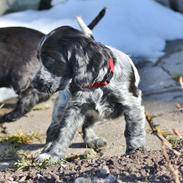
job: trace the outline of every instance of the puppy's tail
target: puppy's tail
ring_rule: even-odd
[[[93,36],[92,30],[104,16],[106,12],[106,8],[104,7],[98,14],[91,22],[88,26],[86,24],[80,16],[77,16],[76,18],[79,25],[81,29],[86,36],[91,37],[93,38],[92,34]]]
[[[78,16],[76,18],[79,25],[83,33],[88,37],[92,37],[93,38],[92,34],[93,36],[93,34],[90,28],[88,28],[88,27],[83,20],[82,17]]]
[[[92,21],[88,24],[88,28],[92,30],[104,16],[106,12],[106,7],[104,7]]]

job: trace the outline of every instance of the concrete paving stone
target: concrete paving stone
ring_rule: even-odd
[[[182,101],[183,97],[183,91],[179,88],[181,87],[173,87],[171,88],[170,88],[154,91],[148,93],[144,93],[143,96],[144,100],[148,101],[150,103],[156,101],[160,101],[158,102],[165,103],[178,102]]]
[[[176,87],[177,85],[176,81],[172,80],[172,79],[161,67],[155,66],[151,66],[153,67],[145,67],[138,69],[139,73],[141,78],[140,87],[145,95],[149,93],[161,91],[162,89]]]
[[[174,77],[178,75],[183,75],[183,51],[180,51],[172,54],[168,57],[166,57],[162,59],[161,60],[158,65],[159,65],[165,69],[172,77]]]
[[[168,41],[167,42],[165,50],[165,56],[169,55],[178,51],[179,51],[183,50],[183,39],[178,39],[180,40]]]

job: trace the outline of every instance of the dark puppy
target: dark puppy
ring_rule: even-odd
[[[48,99],[49,94],[40,92],[32,85],[32,81],[35,76],[41,67],[41,63],[37,57],[37,47],[41,39],[45,35],[40,32],[35,30],[30,29],[21,27],[11,27],[7,28],[1,28],[0,31],[0,87],[12,87],[18,95],[18,103],[13,111],[1,117],[0,118],[0,122],[10,122],[15,120],[20,117],[24,114],[31,110],[34,105],[39,102]]]
[[[47,141],[46,145],[41,154],[37,159],[39,161],[49,158],[56,160],[63,158],[64,152],[71,142],[77,129],[82,126],[83,132],[83,138],[86,144],[90,147],[96,148],[105,145],[106,141],[99,137],[97,137],[93,129],[93,126],[96,121],[100,119],[111,119],[116,118],[124,114],[126,122],[125,134],[127,147],[126,152],[130,152],[139,148],[144,147],[145,143],[145,133],[144,126],[145,124],[144,109],[141,104],[141,92],[138,88],[139,80],[139,76],[137,70],[129,57],[120,51],[97,42],[82,32],[68,26],[64,26],[56,29],[47,35],[45,37],[40,45],[39,52],[38,54],[44,66],[52,73],[60,78],[60,83],[56,82],[55,87],[54,85],[55,90],[62,89],[61,97],[67,99],[62,106],[62,100],[60,100],[61,104],[57,101],[55,109],[57,110],[57,122],[56,127],[52,124],[49,128],[50,133],[48,133]],[[54,92],[45,82],[44,88],[50,92]],[[61,114],[59,120],[58,116],[59,110]]]
[[[47,90],[43,90],[40,93],[35,87],[41,87],[44,83],[44,78],[46,75],[47,86],[49,82],[50,87],[49,90],[54,89],[54,82],[59,81],[59,79],[45,70],[42,66],[42,64],[37,57],[37,48],[41,40],[44,36],[44,34],[38,31],[27,28],[21,27],[10,27],[8,28],[1,28],[0,31],[0,87],[12,87],[18,95],[18,101],[15,109],[11,112],[1,117],[0,118],[0,123],[6,122],[10,122],[15,120],[31,110],[33,106],[39,102],[47,100],[51,94],[48,93]],[[105,14],[106,9],[104,7],[89,25],[90,29],[93,29],[96,25],[103,17]],[[44,77],[38,73],[44,72]]]

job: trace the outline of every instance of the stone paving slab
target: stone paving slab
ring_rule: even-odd
[[[147,103],[152,103],[154,101],[161,101],[159,102],[164,103],[179,102],[183,101],[183,91],[179,88],[181,87],[175,87],[171,88],[166,88],[150,92],[146,93],[143,93],[143,97],[145,101],[149,102]]]
[[[147,61],[147,60],[137,65],[141,79],[140,87],[142,90],[145,96],[156,99],[159,97],[160,100],[171,101],[173,97],[174,98],[178,97],[182,97],[182,94],[180,94],[180,87],[178,83],[175,79],[177,79],[178,76],[183,75],[183,40],[175,40],[177,41],[168,42],[166,47],[165,50],[165,55],[156,62],[158,63],[154,64]]]
[[[160,66],[169,73],[172,77],[176,77],[178,75],[183,75],[183,51],[179,51],[179,52],[174,53],[169,56],[168,58],[164,58],[160,61],[158,65]]]
[[[160,91],[164,89],[175,87],[177,86],[177,85],[176,81],[172,80],[172,79],[168,73],[164,71],[161,67],[157,66],[148,66],[140,69],[138,69],[141,79],[140,87],[142,90],[144,94],[146,94]]]

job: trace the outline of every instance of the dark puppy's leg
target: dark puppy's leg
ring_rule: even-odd
[[[86,147],[92,148],[96,150],[101,148],[102,147],[106,146],[107,142],[104,138],[101,138],[97,136],[94,130],[94,125],[97,120],[98,122],[98,117],[97,117],[98,115],[93,111],[88,111],[87,115],[85,119],[85,121],[82,127],[83,137],[83,139],[85,143],[88,146]]]
[[[19,118],[31,110],[33,106],[37,104],[39,102],[47,100],[49,97],[49,95],[47,94],[41,93],[31,87],[29,88],[23,92],[24,93],[19,94],[18,101],[16,105],[16,108],[11,112],[5,115],[0,118],[0,122],[12,122]]]
[[[141,96],[133,96],[133,94],[131,93],[126,93],[125,98],[125,102],[124,100],[123,104],[125,108],[124,112],[126,123],[125,133],[126,143],[126,153],[129,153],[139,148],[144,148],[145,144],[145,129],[144,131],[145,125],[145,121],[144,108],[141,104]]]
[[[46,141],[47,143],[54,140],[55,138],[55,134],[57,134],[59,129],[60,121],[61,121],[64,114],[64,112],[68,102],[69,102],[71,95],[69,90],[67,89],[63,90],[61,90],[58,95],[56,99],[55,100],[54,108],[53,111],[52,116],[52,120],[50,125],[47,131],[47,137]]]

